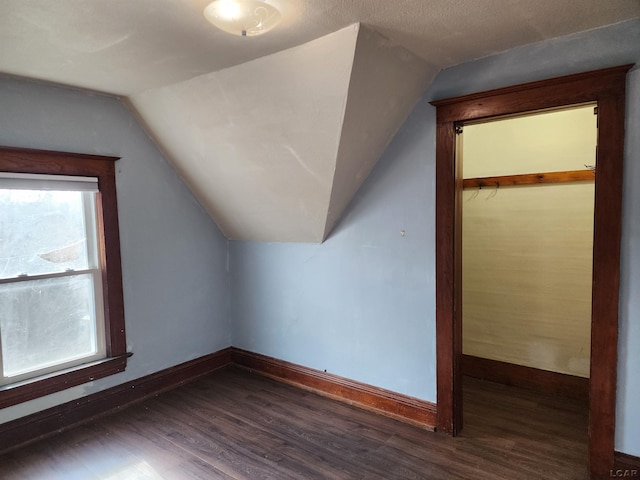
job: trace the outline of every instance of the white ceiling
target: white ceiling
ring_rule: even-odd
[[[364,23],[425,60],[430,65],[442,68],[517,46],[613,23],[640,16],[640,2],[636,0],[292,0],[267,0],[283,10],[284,23],[263,37],[245,38],[229,35],[216,29],[205,20],[202,12],[209,0],[1,0],[0,5],[0,72],[60,83],[125,96],[181,81],[232,66],[304,43],[358,22]]]
[[[185,181],[228,238],[261,241],[322,242],[436,73],[428,68],[424,61],[401,47],[391,45],[388,40],[369,28],[356,24],[307,43],[230,68],[197,77],[187,81],[133,95],[130,99],[132,106]]]
[[[210,0],[0,0],[0,72],[118,95],[126,99],[192,191],[229,238],[253,240],[318,242],[326,237],[435,73],[442,68],[522,45],[640,17],[640,0],[265,0],[282,10],[283,23],[262,37],[242,38],[223,33],[208,23],[201,12]],[[404,80],[398,59],[410,59]],[[236,113],[246,94],[252,105]],[[344,27],[361,22],[368,27]]]

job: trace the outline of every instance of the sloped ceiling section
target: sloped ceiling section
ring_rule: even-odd
[[[328,236],[357,191],[369,174],[402,124],[437,73],[437,69],[429,66],[402,47],[395,45],[386,38],[369,28],[362,26],[359,31],[341,135],[341,140],[336,161],[336,169],[324,233],[324,239]]]
[[[131,104],[157,143],[228,238],[240,240],[283,242],[322,242],[372,168],[435,74],[424,61],[400,47],[395,46],[371,29],[356,24],[308,43],[227,69],[200,76],[181,83],[144,92],[130,97]]]
[[[188,81],[133,96],[131,102],[152,135],[199,200],[229,239],[294,242],[321,242],[326,217],[358,29],[349,27],[317,40],[227,69],[200,76]]]

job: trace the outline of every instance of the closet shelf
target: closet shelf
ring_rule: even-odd
[[[595,170],[575,170],[573,171],[565,171],[527,174],[511,175],[488,177],[468,178],[463,180],[463,189],[491,187],[553,183],[592,181],[595,179]]]

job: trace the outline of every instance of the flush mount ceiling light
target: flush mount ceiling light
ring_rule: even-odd
[[[256,36],[267,32],[277,25],[281,19],[281,14],[274,6],[259,0],[215,0],[204,9],[204,15],[208,21],[218,28],[228,33],[240,36]]]

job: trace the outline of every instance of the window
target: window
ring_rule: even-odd
[[[48,394],[124,370],[127,356],[125,338],[115,183],[115,158],[8,148],[0,148],[0,408]]]

